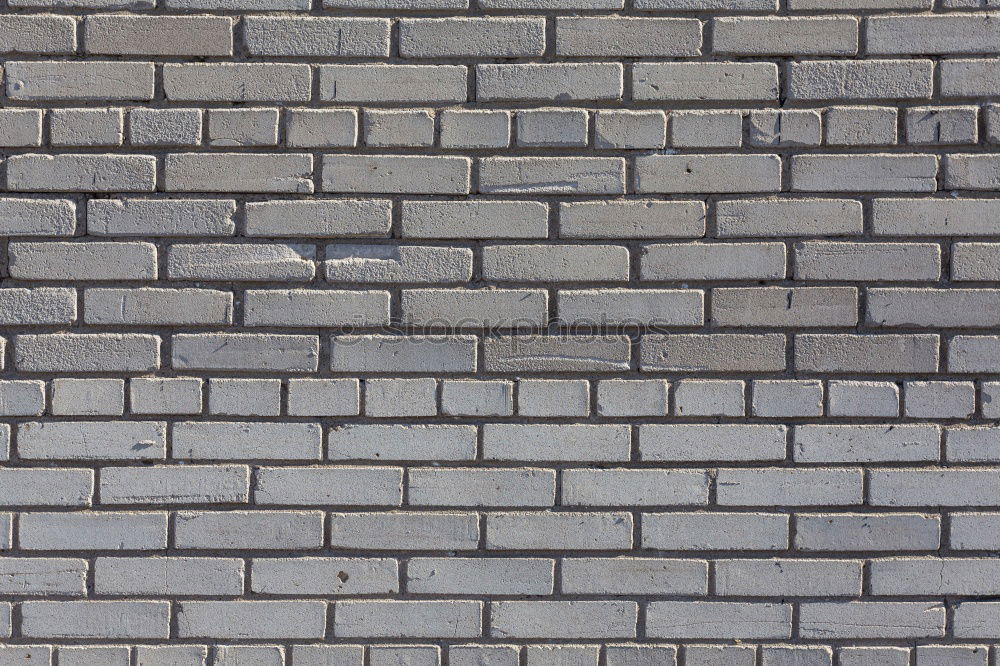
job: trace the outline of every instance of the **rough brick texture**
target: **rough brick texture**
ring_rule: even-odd
[[[1000,666],[1000,145],[1000,0],[0,0],[0,666]]]

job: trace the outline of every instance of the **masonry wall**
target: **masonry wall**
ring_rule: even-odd
[[[0,666],[983,666],[1000,664],[1000,502],[1000,42],[1000,1],[989,0],[5,0],[1,6],[0,243]]]

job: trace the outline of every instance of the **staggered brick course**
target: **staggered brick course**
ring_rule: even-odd
[[[1000,3],[996,0],[0,0],[0,666],[1000,666],[1000,104]]]

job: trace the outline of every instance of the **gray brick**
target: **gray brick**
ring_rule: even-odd
[[[914,373],[937,372],[939,359],[938,354],[939,341],[937,335],[862,335],[800,334],[795,337],[794,365],[800,371],[822,373],[834,372],[877,373]]]
[[[93,333],[89,334],[61,334],[19,335],[15,337],[15,366],[22,372],[149,372],[159,368],[159,338],[151,335],[131,334]]]
[[[22,635],[29,638],[132,639],[165,639],[169,637],[170,604],[164,601],[34,601],[22,603]]]
[[[933,155],[899,154],[870,154],[865,156],[827,155],[795,155],[791,161],[791,190],[798,192],[824,191],[845,192],[931,192],[936,191],[937,157]]]
[[[686,334],[662,335],[646,334],[640,344],[640,369],[647,371],[716,372],[765,372],[780,371],[785,368],[785,339],[783,335],[775,334],[754,335],[750,334]]]
[[[824,115],[826,134],[825,144],[836,146],[862,146],[895,145],[898,139],[897,109],[893,107],[869,106],[835,106],[827,109]]]
[[[249,16],[244,19],[242,26],[244,42],[249,54],[259,56],[302,57],[384,57],[389,55],[389,39],[390,23],[387,19],[365,18],[316,18]]]
[[[567,469],[562,472],[561,504],[571,506],[636,506],[697,505],[707,503],[709,479],[706,472],[698,470],[619,469]]]
[[[228,596],[241,594],[243,589],[243,562],[238,559],[178,557],[101,557],[96,560],[94,571],[95,591],[99,594],[118,596],[143,595],[163,595],[200,596],[223,595]]]
[[[100,489],[102,504],[147,504],[170,505],[176,504],[245,503],[249,500],[250,473],[246,466],[230,465],[208,466],[186,465],[181,466],[129,467],[107,467],[102,470]]]
[[[300,153],[276,154],[218,153],[211,154],[189,153],[174,153],[167,155],[165,163],[165,190],[179,192],[272,192],[309,194],[313,192],[313,159],[311,155]]]
[[[633,100],[641,101],[765,101],[778,99],[779,86],[777,66],[772,63],[711,63],[637,63],[632,68]]]
[[[166,456],[166,424],[158,422],[70,422],[49,421],[38,423],[25,423],[18,426],[18,448],[21,456],[27,459],[123,460],[130,459],[139,460],[160,459]]]
[[[320,601],[185,601],[180,603],[177,613],[177,636],[184,638],[251,639],[319,639],[325,636],[327,604]]]
[[[619,110],[621,111],[598,111],[595,115],[595,149],[624,149],[663,148],[665,144],[666,116],[664,112],[659,110],[643,111]]]
[[[1000,199],[904,199],[878,198],[873,201],[872,216],[873,230],[876,235],[895,235],[916,236],[933,235],[966,236],[988,235],[992,233],[992,227],[986,222],[996,211],[1000,211]]]
[[[156,173],[156,160],[153,156],[142,155],[75,154],[43,155],[25,154],[12,156],[7,161],[7,187],[9,191],[42,192],[80,191],[85,192],[151,192],[155,189]]]
[[[200,63],[196,64],[164,64],[162,71],[164,91],[168,100],[175,102],[304,102],[309,100],[312,80],[310,66],[297,64],[247,63]]]
[[[1000,481],[994,469],[953,469],[947,470],[925,469],[884,469],[869,471],[869,503],[879,506],[971,506],[992,505],[997,486]]]
[[[315,274],[315,246],[296,244],[242,244],[175,244],[170,247],[167,264],[167,271],[170,278],[175,279],[234,281],[310,281]]]
[[[232,294],[228,292],[198,289],[165,289],[144,288],[140,289],[85,289],[84,294],[84,320],[90,324],[117,325],[147,325],[151,324],[172,326],[218,324],[223,325],[232,323]]]
[[[768,237],[821,235],[826,236],[859,235],[863,232],[862,209],[860,202],[841,199],[744,199],[719,201],[716,205],[716,217],[719,237]],[[876,200],[876,208],[881,200]]]
[[[920,99],[930,99],[932,91],[933,62],[926,60],[902,60],[879,59],[852,61],[812,61],[794,62],[790,64],[787,87],[789,98],[795,100],[829,100]]]
[[[201,380],[196,378],[133,378],[129,380],[130,390],[130,406],[133,413],[140,414],[196,414],[201,411],[202,399]]]
[[[654,238],[671,237],[694,238],[703,236],[705,232],[705,205],[697,201],[612,200],[606,201],[561,203],[559,209],[560,236],[566,238]]]
[[[996,326],[1000,319],[995,322],[993,313],[1000,302],[1000,291],[983,289],[950,289],[946,290],[914,289],[870,288],[868,292],[867,319],[870,325],[893,327],[911,326],[929,328],[971,328]]]
[[[0,498],[0,506],[75,506],[80,507],[90,505],[94,487],[93,471],[88,469],[60,468],[0,468],[0,478],[3,482]]]
[[[267,371],[313,372],[317,370],[318,360],[318,337],[306,335],[246,334],[174,334],[172,341],[172,366],[176,369],[220,369],[229,370],[252,369]]]
[[[329,460],[362,460],[375,458],[383,461],[400,460],[471,460],[475,458],[476,442],[476,430],[473,425],[380,425],[359,424],[334,427],[328,434]]]
[[[73,234],[76,224],[75,214],[77,209],[72,201],[61,199],[42,199],[0,198],[0,231],[6,236],[68,236]]]
[[[76,39],[75,22],[72,17],[47,15],[6,15],[0,23],[0,40],[3,44],[2,50],[6,53],[45,54],[72,53],[76,50]]]
[[[995,65],[995,60],[987,59],[946,59],[941,62],[940,69],[942,97],[993,97],[1000,88],[1000,80]]]
[[[533,201],[403,201],[401,227],[403,237],[459,239],[478,238],[546,238],[548,233],[548,213],[546,204]]]
[[[331,547],[335,550],[344,549],[348,550],[363,549],[396,551],[405,550],[476,550],[479,540],[479,527],[476,513],[412,512],[382,512],[375,513],[334,513],[329,516]]]
[[[30,289],[22,288],[7,288],[0,291],[0,324],[12,325],[69,324],[77,320],[76,291],[72,289],[39,287]]]
[[[19,528],[19,541],[24,550],[59,550],[64,551],[87,550],[149,551],[165,549],[167,542],[167,514],[155,512],[115,512],[21,513]]]
[[[371,245],[340,244],[326,247],[327,260],[324,265],[326,279],[331,282],[381,283],[406,282],[414,283],[429,282],[466,282],[471,278],[473,253],[470,249],[454,247]]]
[[[117,146],[123,142],[123,113],[121,109],[112,108],[110,109],[54,109],[50,114],[50,144],[60,146]]]
[[[786,505],[803,506],[860,504],[862,500],[862,473],[860,469],[845,469],[799,468],[795,469],[767,468],[761,469],[720,469],[717,479],[719,504],[731,506],[763,506]]]
[[[649,637],[675,639],[757,639],[790,638],[792,628],[792,610],[790,605],[776,603],[654,601],[647,606],[646,632]]]
[[[487,519],[486,546],[492,550],[628,550],[632,543],[632,519],[630,514],[617,512],[603,513],[561,512],[523,512],[519,513],[491,513]]]
[[[648,461],[683,461],[687,462],[716,460],[737,461],[754,461],[783,460],[785,456],[786,427],[778,425],[707,424],[649,424],[639,426],[639,451],[642,459]]]
[[[172,438],[173,458],[197,460],[319,460],[321,447],[321,429],[318,425],[305,423],[264,423],[185,422],[174,424]]]
[[[518,371],[541,372],[608,372],[628,369],[631,352],[628,340],[625,336],[513,336],[487,337],[484,341],[484,359],[485,369],[490,372],[514,372]]]
[[[397,561],[389,559],[361,558],[253,558],[252,563],[252,578],[251,587],[255,592],[267,594],[294,594],[305,588],[329,595],[398,593],[399,589]]]
[[[512,595],[547,595],[553,592],[554,560],[535,558],[414,558],[408,563],[406,585],[407,591],[414,594],[476,594],[505,596]]]
[[[553,638],[630,638],[636,635],[638,604],[626,601],[499,601],[491,603],[491,635],[515,638],[523,638],[543,636]]]
[[[128,135],[130,144],[146,146],[196,146],[201,143],[202,129],[202,111],[198,109],[152,109],[134,108],[128,112]]]
[[[167,200],[127,198],[123,199],[91,199],[87,205],[88,234],[100,236],[232,236],[235,230],[234,217],[236,210],[236,201],[228,200],[171,199]]]
[[[630,432],[626,426],[612,425],[587,425],[581,424],[559,425],[527,424],[486,424],[483,428],[483,454],[486,459],[496,460],[545,461],[624,461],[629,459]]]
[[[43,115],[40,110],[28,109],[5,109],[0,112],[0,145],[7,147],[27,147],[40,146],[42,138],[42,119]]]
[[[204,16],[166,16],[91,15],[85,18],[83,24],[83,36],[86,52],[94,54],[119,55],[191,56],[231,56],[233,49],[232,19],[226,17]]]
[[[770,327],[853,326],[858,322],[858,295],[853,287],[800,287],[794,288],[772,287],[749,287],[745,288],[717,288],[712,291],[712,321],[716,326],[731,327],[755,326]]]
[[[664,326],[700,326],[704,321],[703,304],[703,292],[696,290],[667,290],[597,289],[593,290],[559,290],[557,316],[566,325],[590,323],[595,324],[632,324]]]
[[[147,62],[82,61],[78,62],[8,61],[5,65],[6,91],[9,98],[17,100],[63,100],[86,101],[148,101],[154,98],[154,64]]]
[[[598,157],[557,158],[553,157],[489,157],[479,160],[479,192],[489,194],[625,194],[625,162],[622,158]]]
[[[244,325],[249,326],[317,327],[352,326],[367,327],[389,323],[389,293],[381,291],[299,290],[247,290],[244,294]]]
[[[457,65],[421,65],[367,64],[363,65],[323,65],[319,67],[319,98],[324,101],[342,103],[373,103],[378,104],[412,102],[431,104],[450,104],[465,103],[468,97],[467,84],[467,67]]]
[[[334,620],[334,632],[340,637],[383,638],[473,638],[481,635],[481,624],[482,602],[466,600],[419,601],[374,600],[354,600],[337,602]]]
[[[602,17],[559,17],[556,21],[556,53],[561,56],[632,57],[673,57],[696,56],[701,54],[701,23],[694,19],[681,19]]]
[[[805,551],[904,551],[937,550],[941,542],[941,520],[939,516],[910,513],[851,513],[807,514],[801,513],[796,515],[795,548]]]
[[[404,194],[468,194],[470,190],[471,159],[463,157],[446,156],[380,155],[324,155],[323,161],[322,189],[326,192]]]
[[[741,193],[778,192],[781,188],[781,159],[776,155],[655,155],[636,158],[635,183],[636,191],[640,193],[697,193],[707,191],[723,193]]]
[[[476,66],[476,100],[483,102],[522,101],[612,101],[621,99],[623,92],[623,66],[618,63],[565,63],[543,64],[485,64]]]
[[[152,244],[136,242],[99,242],[87,243],[50,241],[41,243],[25,242],[12,243],[9,248],[10,256],[9,269],[12,277],[27,280],[55,279],[66,280],[149,280],[157,278],[156,249]]]
[[[406,58],[431,58],[454,57],[483,58],[508,58],[541,56],[545,48],[545,21],[541,18],[516,17],[490,18],[469,17],[464,18],[416,19],[405,18],[400,21],[399,43],[400,55]]]
[[[431,335],[409,336],[375,335],[345,335],[332,337],[331,368],[337,372],[420,373],[449,372],[475,372],[477,363],[476,358],[478,343],[476,336],[437,336]]]
[[[416,506],[510,506],[553,506],[555,498],[556,471],[533,468],[503,469],[497,468],[483,469],[467,468],[410,468],[408,475],[408,504]]]
[[[943,604],[930,602],[844,602],[840,603],[805,603],[800,606],[800,632],[804,637],[829,639],[848,638],[861,639],[876,636],[887,638],[925,638],[944,636],[945,612]]]
[[[174,542],[176,547],[182,549],[244,550],[308,550],[320,548],[323,544],[323,513],[316,511],[232,511],[210,512],[186,511],[177,513],[174,518],[175,528]]]
[[[289,379],[287,383],[288,415],[293,416],[354,416],[359,414],[359,382],[355,379]]]
[[[83,379],[59,378],[51,381],[52,395],[50,410],[53,415],[92,415],[121,416],[124,411],[124,379]]]
[[[713,19],[713,52],[744,56],[756,55],[831,55],[848,56],[856,54],[858,49],[858,20],[853,17],[726,17]]]
[[[295,505],[304,506],[319,505],[346,506],[357,505],[398,506],[402,501],[403,472],[401,468],[380,467],[376,468],[350,467],[311,468],[264,467],[257,470],[254,492],[254,500],[257,505]]]
[[[894,558],[890,559],[876,559],[871,562],[871,575],[872,593],[879,596],[888,595],[916,596],[926,594],[967,595],[981,595],[994,594],[998,586],[998,572],[995,561],[987,559],[946,558],[928,558],[914,559]]]
[[[857,560],[785,559],[727,559],[716,562],[715,593],[726,596],[796,596],[849,597],[861,595],[862,562]]]
[[[992,24],[991,15],[954,14],[946,16],[897,16],[873,17],[866,22],[866,33],[869,52],[873,54],[943,54],[966,53],[994,53],[1000,50],[1000,40]]]
[[[445,148],[501,148],[509,145],[511,136],[511,115],[510,111],[494,110],[479,110],[445,109],[439,114],[440,132],[440,145]]]

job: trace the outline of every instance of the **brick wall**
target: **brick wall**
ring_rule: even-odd
[[[3,0],[1,4],[0,209],[0,666],[997,666],[1000,662],[1000,469],[1000,0]]]

